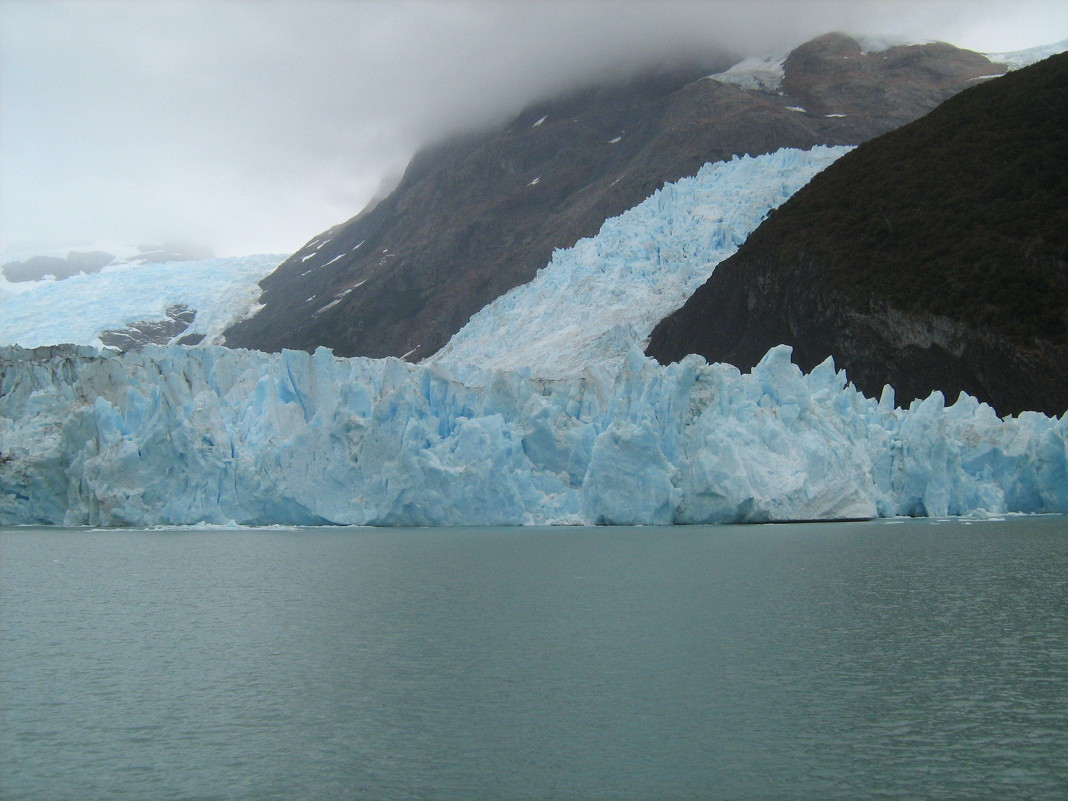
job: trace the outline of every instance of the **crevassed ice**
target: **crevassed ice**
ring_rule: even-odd
[[[14,284],[0,279],[0,344],[15,344],[28,347],[66,343],[100,346],[100,333],[110,329],[119,329],[138,321],[164,319],[167,307],[181,303],[196,311],[195,321],[183,334],[202,334],[206,343],[218,342],[226,328],[251,313],[260,296],[259,281],[274,270],[286,257],[281,255],[254,256],[156,264],[113,265],[97,273],[77,275],[64,280]]]
[[[615,369],[633,347],[643,345],[658,322],[681,306],[711,274],[718,263],[730,256],[769,213],[850,148],[818,146],[810,150],[784,149],[757,157],[736,157],[730,161],[706,164],[695,176],[666,185],[634,208],[606,221],[596,236],[581,240],[571,248],[557,251],[531,282],[516,288],[484,307],[430,360],[528,371],[543,376],[574,374],[593,364]]]
[[[633,350],[616,370],[593,367],[581,375],[551,381],[504,371],[469,369],[461,379],[444,364],[412,365],[398,360],[340,359],[326,350],[269,354],[212,348],[147,347],[141,352],[99,355],[89,348],[0,349],[0,522],[147,526],[173,524],[371,524],[375,525],[652,524],[1021,512],[1068,512],[1068,419],[1029,413],[1001,420],[991,408],[964,396],[948,407],[939,393],[898,410],[888,389],[879,401],[861,396],[828,361],[806,375],[791,363],[788,347],[773,348],[751,374],[693,357],[665,367]]]

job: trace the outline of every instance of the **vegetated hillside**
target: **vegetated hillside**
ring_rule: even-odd
[[[952,402],[963,389],[1005,414],[1031,409],[1060,414],[1068,409],[1068,56],[1062,54],[963,92],[922,119],[868,143],[836,162],[770,216],[730,260],[726,260],[679,311],[662,322],[653,333],[647,353],[666,363],[692,352],[748,370],[773,344],[793,344],[796,362],[807,369],[831,355],[861,390],[876,395],[888,382],[901,403],[940,389]]]
[[[262,310],[226,332],[227,345],[265,350],[331,348],[339,355],[396,356],[417,360],[435,353],[484,305],[533,277],[554,252],[598,231],[604,221],[638,204],[665,183],[695,174],[703,164],[744,154],[761,155],[784,147],[807,148],[820,144],[856,144],[915,119],[980,76],[1005,71],[980,55],[941,44],[899,47],[868,54],[849,36],[831,33],[799,47],[785,60],[783,84],[755,89],[702,77],[728,66],[719,56],[702,65],[651,70],[630,80],[531,105],[501,130],[461,138],[417,154],[397,188],[372,209],[317,236],[263,281]]]

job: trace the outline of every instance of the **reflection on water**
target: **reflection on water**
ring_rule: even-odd
[[[1068,518],[1046,517],[990,522],[887,522],[743,527],[115,532],[7,530],[0,534],[0,644],[4,723],[0,741],[0,797],[59,799],[219,798],[644,799],[1065,798],[1068,786]]]

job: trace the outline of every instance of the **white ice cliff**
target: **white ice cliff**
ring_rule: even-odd
[[[462,381],[444,365],[411,365],[398,360],[338,359],[327,351],[266,354],[214,348],[149,347],[140,352],[99,355],[91,348],[0,349],[0,522],[113,525],[241,523],[420,525],[582,523],[654,524],[1006,512],[1068,512],[1068,419],[1029,413],[1002,420],[988,407],[964,396],[948,408],[938,393],[906,410],[894,408],[890,391],[877,401],[860,395],[828,361],[806,376],[791,363],[787,347],[773,349],[750,375],[694,357],[663,368],[634,350],[615,373],[595,367],[578,376],[548,381],[511,372],[467,370]]]

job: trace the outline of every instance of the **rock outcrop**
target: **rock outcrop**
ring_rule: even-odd
[[[165,309],[163,318],[155,320],[141,320],[133,322],[121,329],[113,329],[102,332],[99,338],[104,347],[122,351],[138,349],[148,344],[164,345],[169,343],[189,328],[196,318],[196,311],[183,304],[173,304]],[[201,335],[192,334],[179,340],[176,344],[197,344],[205,338]]]
[[[73,252],[62,258],[51,256],[35,256],[22,261],[15,261],[4,264],[0,269],[5,279],[10,282],[23,282],[36,281],[50,275],[57,280],[63,280],[78,274],[99,272],[104,266],[112,263],[115,259],[111,254],[99,251],[90,252]]]

